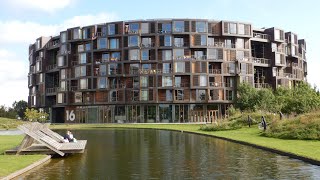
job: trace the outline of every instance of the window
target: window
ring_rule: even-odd
[[[133,77],[133,87],[135,88],[139,88],[140,81],[138,80],[140,80],[139,77]]]
[[[199,86],[207,86],[207,77],[205,75],[201,75],[199,76],[200,82]]]
[[[205,58],[204,54],[206,53],[203,51],[194,51],[194,58],[201,60],[204,60]]]
[[[175,76],[175,87],[181,87],[182,86],[181,81],[181,77]]]
[[[228,73],[231,74],[235,74],[235,65],[236,64],[232,63],[227,64],[229,65],[228,69]]]
[[[138,33],[139,31],[139,24],[137,23],[132,23],[129,25],[130,33]]]
[[[281,55],[278,53],[276,53],[276,57],[275,59],[276,63],[275,61],[276,64],[281,64]]]
[[[79,56],[79,64],[83,64],[87,63],[86,58],[86,53],[80,53]]]
[[[162,56],[162,60],[172,60],[172,51],[170,50],[163,50],[162,53],[163,53]]]
[[[184,49],[175,49],[173,50],[175,59],[181,60],[179,59],[184,59]]]
[[[175,90],[175,100],[184,100],[184,90]]]
[[[110,42],[109,47],[111,49],[118,49],[119,47],[119,39],[118,39],[113,38],[109,40],[109,44]]]
[[[199,45],[204,46],[208,45],[207,44],[207,36],[205,35],[201,35],[201,44]]]
[[[105,89],[107,86],[107,81],[106,77],[99,77],[98,80],[98,88],[101,89]]]
[[[111,55],[111,61],[117,61],[121,59],[121,55],[120,52],[113,52]]]
[[[234,98],[234,91],[230,90],[226,90],[226,100],[233,100]]]
[[[130,47],[134,47],[139,46],[139,36],[129,36],[129,42],[128,46]]]
[[[66,91],[66,81],[61,81],[60,84],[60,91]]]
[[[196,22],[196,32],[207,32],[207,23],[205,22]]]
[[[61,69],[60,74],[60,79],[66,79],[66,70],[65,69]]]
[[[148,87],[148,76],[141,76],[140,79],[140,86],[143,87]]]
[[[139,64],[130,64],[130,68],[129,71],[130,69],[130,74],[137,74],[139,71]]]
[[[141,23],[141,33],[144,34],[148,34],[149,32],[149,23]]]
[[[75,67],[75,75],[76,79],[78,77],[80,77],[80,67],[78,66],[79,67]]]
[[[275,35],[275,40],[280,40],[280,30],[277,30],[276,28],[275,32],[274,37]]]
[[[58,61],[57,66],[59,67],[64,66],[64,56],[58,56]]]
[[[172,86],[172,77],[170,76],[162,76],[162,87],[167,87]]]
[[[142,44],[141,42],[142,46],[143,47],[152,47],[152,42],[151,38],[142,38]]]
[[[175,73],[185,73],[185,62],[175,62]]]
[[[163,63],[163,73],[171,73],[171,64],[169,63]]]
[[[139,90],[132,90],[132,101],[139,101]]]
[[[88,87],[87,79],[80,79],[80,89],[87,89]]]
[[[42,65],[41,61],[37,61],[36,64],[36,70],[37,72],[41,71],[41,63]]]
[[[236,44],[236,48],[244,49],[244,39],[242,38],[237,38]]]
[[[143,49],[142,51],[141,49],[141,53],[142,55],[141,60],[149,60],[149,50],[145,49]]]
[[[80,66],[80,76],[86,76],[86,66]]]
[[[166,101],[172,101],[172,90],[166,90]]]
[[[134,50],[129,50],[129,60],[140,60],[140,50],[138,49],[132,49]]]
[[[172,28],[171,27],[171,23],[163,23],[162,26],[162,31],[165,33],[170,33]]]
[[[64,102],[64,93],[58,93],[58,95],[57,100],[58,98],[57,103],[59,103],[60,104]]]
[[[108,62],[110,57],[111,56],[107,53],[102,54],[102,55],[101,59],[102,57],[102,62]]]
[[[81,29],[77,28],[78,29],[73,29],[73,39],[81,39]]]
[[[236,59],[241,61],[244,60],[244,51],[236,51]]]
[[[108,69],[109,75],[114,75],[118,73],[118,64],[114,63],[107,65],[110,67]]]
[[[236,34],[237,32],[237,28],[236,30],[237,24],[235,23],[229,23],[229,33],[232,34]]]
[[[39,82],[42,83],[44,82],[44,77],[43,79],[44,75],[45,74],[41,73],[39,75]]]
[[[246,74],[247,70],[247,64],[245,63],[241,63],[240,66],[240,70],[241,74]]]
[[[238,34],[243,35],[245,34],[245,25],[243,24],[239,24],[238,29]]]
[[[60,41],[61,43],[65,43],[67,38],[66,36],[66,32],[62,32],[60,35]]]
[[[82,30],[82,35],[83,39],[86,39],[90,38],[90,28],[86,28]]]
[[[37,39],[36,42],[36,49],[40,49],[41,47],[41,43],[40,39]]]
[[[147,101],[148,99],[148,90],[141,90],[140,94],[141,92],[140,100],[143,101]]]
[[[164,37],[164,46],[172,46],[171,40],[171,36],[167,35],[165,36]]]
[[[84,50],[84,45],[82,44],[83,45],[78,45],[78,52],[83,52]]]
[[[174,32],[184,32],[184,21],[175,21],[173,22],[174,26]]]
[[[234,48],[234,45],[232,40],[230,39],[225,39],[225,47],[228,48]]]
[[[212,59],[215,60],[219,59],[218,54],[218,50],[216,49],[208,49],[208,59]]]
[[[206,100],[206,90],[197,90],[196,92],[196,96],[198,97],[196,97],[198,101],[202,101]]]
[[[67,47],[64,43],[62,46],[61,44],[60,50],[60,54],[65,55],[63,54],[67,54]]]
[[[103,49],[107,48],[107,38],[99,38],[97,41],[98,45],[97,46],[98,49]]]
[[[208,37],[208,46],[214,46],[214,38],[212,37]]]
[[[182,38],[174,38],[174,46],[179,47],[183,47],[184,45],[184,39]]]
[[[110,100],[111,102],[118,101],[118,91],[117,90],[113,90],[111,91],[110,92]]]
[[[107,72],[106,74],[106,65],[104,64],[99,66],[99,70],[100,76],[106,76]]]
[[[225,84],[226,87],[234,87],[234,77],[226,77]]]
[[[108,27],[108,35],[115,35],[115,24],[109,24]]]

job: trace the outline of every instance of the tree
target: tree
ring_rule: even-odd
[[[274,94],[272,90],[270,89],[261,89],[257,91],[256,107],[261,110],[263,111],[270,112],[277,112],[276,105],[275,107],[276,101],[276,99]]]
[[[49,115],[45,112],[41,111],[40,112],[37,110],[32,108],[32,109],[27,108],[25,112],[25,116],[29,121],[33,121],[44,122],[46,121]]]
[[[236,103],[236,107],[240,109],[241,110],[246,110],[255,111],[257,107],[256,106],[257,102],[257,98],[258,94],[257,95],[257,90],[250,85],[246,83],[241,83],[238,88],[237,91],[237,97],[235,103]]]
[[[22,100],[21,100],[18,102],[15,101],[12,106],[13,106],[13,108],[17,114],[21,119],[24,119],[25,118],[25,114],[24,114],[27,108],[28,104],[26,101]]]

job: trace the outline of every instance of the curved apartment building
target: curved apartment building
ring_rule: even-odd
[[[30,68],[28,85],[29,89],[29,107],[43,108],[50,113],[51,122],[62,123],[101,123],[134,122],[142,123],[153,122],[211,122],[226,115],[228,108],[235,100],[237,85],[242,82],[246,82],[257,88],[262,88],[284,86],[294,86],[297,81],[305,81],[307,73],[306,50],[306,44],[304,40],[298,40],[297,35],[291,32],[285,32],[281,29],[275,28],[253,29],[251,24],[238,22],[197,19],[153,19],[151,20],[142,20],[111,22],[83,27],[70,28],[62,32],[58,36],[38,38],[35,43],[29,46],[29,54]]]

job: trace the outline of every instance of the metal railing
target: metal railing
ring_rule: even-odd
[[[55,64],[51,65],[48,65],[46,68],[47,71],[49,71],[57,68],[57,65]]]
[[[254,63],[259,64],[263,64],[270,65],[271,60],[269,59],[264,58],[260,58],[252,57],[253,64]]]
[[[188,83],[181,83],[177,84],[174,84],[174,87],[178,88],[183,87],[190,87],[190,84]]]
[[[221,74],[221,69],[209,69],[209,74]]]
[[[176,42],[172,45],[175,47],[187,47],[188,45],[188,43]]]
[[[270,88],[271,87],[270,84],[266,83],[254,83],[254,87],[257,88]]]
[[[140,46],[142,48],[148,48],[156,46],[155,45],[155,43],[141,43]]]
[[[270,40],[270,36],[267,34],[259,33],[255,33],[254,31],[253,36],[253,38],[257,38],[262,39]]]
[[[209,86],[212,87],[224,87],[224,83],[222,82],[209,82]]]
[[[54,88],[46,88],[46,93],[49,94],[53,94],[57,92],[57,87],[52,87]]]

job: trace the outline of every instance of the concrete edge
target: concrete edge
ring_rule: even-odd
[[[49,155],[44,158],[35,162],[28,166],[13,173],[12,173],[5,177],[0,180],[9,180],[14,178],[34,168],[46,162],[51,159],[51,156]]]
[[[320,166],[320,160],[317,160],[302,156],[292,153],[283,151],[281,150],[271,148],[255,144],[243,141],[237,140],[232,139],[209,134],[201,134],[203,133],[181,130],[171,129],[153,128],[145,128],[133,127],[131,128],[140,129],[147,129],[160,130],[164,130],[180,132],[184,132],[194,134],[201,135],[209,137],[212,137],[240,144],[252,147],[270,152],[296,159],[309,163],[315,165]],[[111,127],[112,128],[129,128],[127,127]],[[109,128],[109,127],[105,127],[105,128]]]

